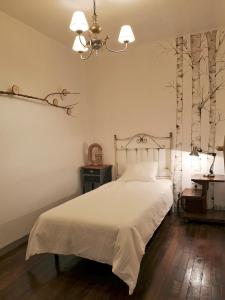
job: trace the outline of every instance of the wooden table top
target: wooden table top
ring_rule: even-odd
[[[112,167],[112,165],[84,165],[86,166],[82,166],[81,168],[90,169],[102,169],[110,167]]]
[[[182,193],[182,197],[189,198],[193,198],[193,197],[197,198],[201,198],[202,196],[202,191],[201,189],[197,189],[185,188]]]
[[[223,175],[215,175],[214,177],[206,176],[202,175],[204,174],[194,174],[191,179],[193,181],[204,182],[202,183],[207,182],[225,182],[225,176]]]

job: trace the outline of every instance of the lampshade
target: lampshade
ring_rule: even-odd
[[[199,156],[199,152],[197,147],[195,145],[192,149],[191,153],[188,155],[195,156]]]
[[[75,11],[72,17],[72,19],[70,25],[70,30],[71,30],[75,32],[84,32],[88,30],[89,28],[88,23],[86,19],[85,14],[81,11]]]
[[[84,36],[80,35],[80,37],[78,36],[76,36],[72,49],[77,52],[82,53],[88,51],[88,48],[84,47],[85,44],[86,46],[86,41]],[[82,41],[82,45],[81,43]]]
[[[126,43],[131,43],[135,41],[135,39],[132,29],[130,25],[123,25],[121,28],[118,40],[121,44],[128,42]]]

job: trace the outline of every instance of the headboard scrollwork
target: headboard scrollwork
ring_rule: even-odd
[[[150,135],[145,133],[138,134],[125,138],[118,138],[117,135],[114,135],[115,164],[115,175],[116,179],[117,179],[126,163],[147,160],[154,160],[158,161],[159,168],[158,171],[158,177],[171,178],[171,161],[172,139],[172,132],[170,132],[168,136],[159,137]]]

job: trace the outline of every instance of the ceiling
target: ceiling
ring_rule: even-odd
[[[120,26],[124,24],[131,24],[135,34],[137,43],[140,43],[172,37],[185,33],[196,32],[225,26],[225,0],[96,0],[97,6],[97,11],[101,25],[105,33],[109,34],[112,40],[117,40]],[[74,37],[74,33],[69,30],[69,25],[73,11],[77,9],[85,11],[90,24],[92,9],[92,0],[21,0],[17,1],[13,0],[0,0],[0,10],[16,18],[46,35],[55,39],[69,47],[71,47]]]

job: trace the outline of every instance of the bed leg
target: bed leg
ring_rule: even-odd
[[[55,266],[57,272],[61,271],[60,270],[59,265],[59,255],[58,254],[54,254]]]
[[[172,215],[173,211],[172,206],[168,212],[168,216]]]

